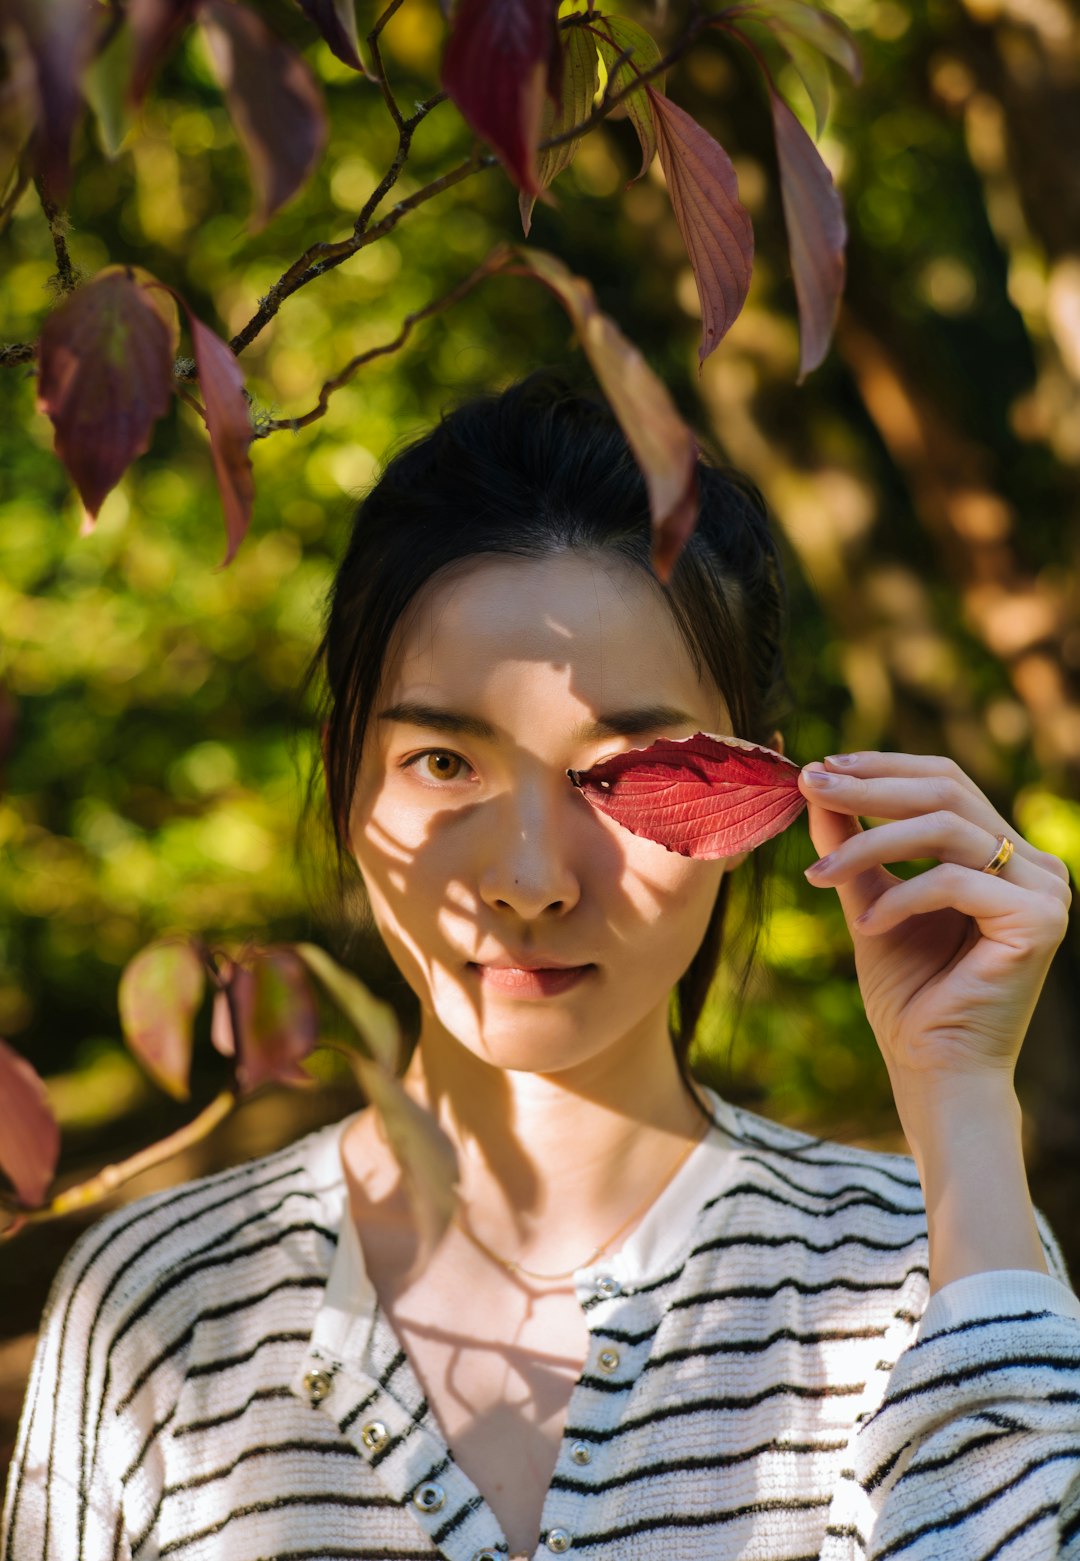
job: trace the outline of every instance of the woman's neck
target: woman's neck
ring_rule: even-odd
[[[410,1093],[435,1115],[458,1154],[460,1207],[468,1228],[497,1252],[537,1270],[557,1272],[581,1263],[611,1232],[661,1190],[690,1143],[702,1136],[703,1118],[679,1072],[666,1026],[655,1022],[629,1046],[621,1045],[557,1075],[541,1075],[491,1066],[443,1032],[423,1032],[403,1081]]]

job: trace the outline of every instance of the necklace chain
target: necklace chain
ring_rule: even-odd
[[[629,1226],[639,1218],[670,1182],[703,1138],[712,1124],[708,1119],[698,1134],[686,1145],[661,1181],[620,1225],[581,1263],[570,1269],[557,1273],[541,1273],[525,1267],[516,1260],[502,1257],[479,1238],[457,1213],[454,1217],[458,1228],[485,1256],[510,1272],[545,1281],[571,1278],[579,1269],[588,1267],[600,1257]]]

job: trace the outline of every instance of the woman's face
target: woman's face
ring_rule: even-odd
[[[621,560],[569,552],[534,560],[483,554],[431,581],[399,624],[365,741],[351,818],[351,845],[367,887],[377,926],[423,1008],[421,1039],[426,1045],[448,1035],[489,1063],[507,1069],[556,1074],[614,1047],[667,1037],[668,997],[703,937],[723,872],[735,862],[690,860],[634,835],[593,809],[565,773],[660,738],[730,730],[717,688],[701,683],[667,607],[647,578]]]

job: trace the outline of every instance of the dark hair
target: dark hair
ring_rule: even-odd
[[[355,510],[348,546],[327,597],[323,636],[302,684],[303,696],[320,669],[325,675],[317,713],[326,730],[326,776],[339,911],[350,938],[365,922],[362,880],[347,845],[347,822],[365,733],[394,627],[416,594],[440,569],[481,553],[537,557],[568,549],[610,552],[652,576],[650,561],[650,508],[645,480],[618,421],[601,395],[577,390],[556,370],[542,368],[500,392],[481,394],[441,414],[439,424],[392,455]],[[710,454],[698,460],[700,511],[697,526],[662,591],[699,672],[709,674],[723,695],[735,735],[768,746],[793,705],[782,660],[787,618],[787,583],[763,496],[749,478]],[[685,1078],[689,1048],[719,962],[732,875],[724,874],[704,938],[677,986],[672,1041]],[[759,846],[746,863],[751,881],[739,930],[749,941],[739,981],[737,1010],[741,1012],[765,912],[767,865]],[[323,793],[317,764],[307,793]],[[699,452],[710,448],[697,433]]]

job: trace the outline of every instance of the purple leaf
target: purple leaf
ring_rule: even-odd
[[[25,48],[32,62],[37,105],[34,156],[37,169],[52,200],[62,205],[70,186],[70,149],[72,134],[83,113],[82,75],[92,56],[97,34],[107,16],[96,0],[6,0],[0,14],[0,33],[7,41],[14,32],[16,49]]]
[[[168,408],[172,394],[172,340],[162,312],[133,270],[115,265],[74,291],[44,322],[38,346],[38,407],[51,418],[55,429],[55,451],[76,484],[91,523],[105,498],[135,457],[147,449],[154,423]]]
[[[674,212],[692,266],[702,311],[702,339],[699,349],[699,375],[705,358],[718,346],[743,307],[750,285],[754,251],[754,236],[750,215],[739,199],[736,173],[727,152],[687,113],[649,85],[646,89],[656,122],[658,150]]]
[[[845,280],[845,248],[847,233],[842,203],[829,171],[812,140],[769,79],[769,89],[779,165],[782,204],[786,223],[800,326],[800,364],[797,385],[822,362],[830,344]]]
[[[229,992],[235,1023],[234,1036],[237,1084],[244,1095],[269,1082],[311,1086],[314,1080],[298,1065],[316,1046],[318,1039],[318,1009],[303,962],[290,948],[283,946],[254,951],[233,965]]]
[[[29,1209],[42,1205],[55,1172],[60,1146],[59,1128],[50,1106],[43,1081],[29,1062],[0,1039],[0,1168],[11,1182],[19,1200]]]
[[[699,733],[682,740],[661,739],[648,747],[616,755],[584,771],[566,772],[592,806],[630,831],[685,856],[703,859],[728,858],[750,849],[786,829],[807,806],[797,784],[800,767],[776,751],[736,738]]]
[[[363,73],[370,81],[378,81],[378,77],[365,65],[360,54],[355,11],[355,0],[297,0],[300,8],[322,35],[332,53],[345,64]]]
[[[193,1023],[205,991],[205,971],[202,960],[190,942],[164,940],[146,947],[123,968],[118,990],[119,1014],[126,1044],[160,1087],[178,1101],[190,1098],[189,1080],[193,1041]]]
[[[492,146],[518,190],[536,198],[541,192],[535,168],[544,92],[561,106],[562,60],[555,7],[550,0],[459,0],[443,56],[440,82],[474,133]]]
[[[221,84],[234,127],[247,156],[258,201],[250,225],[257,232],[306,183],[326,144],[328,125],[320,89],[307,63],[287,44],[275,36],[254,11],[234,0],[201,0],[199,16],[217,78]]]

